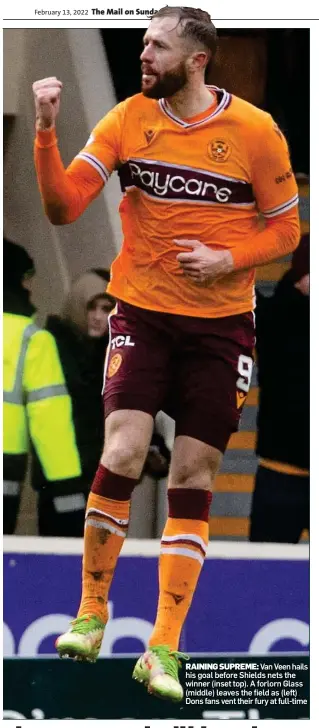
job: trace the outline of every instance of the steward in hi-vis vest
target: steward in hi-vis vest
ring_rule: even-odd
[[[51,334],[35,325],[32,317],[34,309],[29,299],[28,282],[35,272],[31,258],[20,246],[4,240],[4,306],[3,329],[3,388],[4,392],[3,427],[4,474],[4,533],[14,533],[19,506],[21,486],[25,478],[28,453],[30,449],[30,438],[39,458],[47,479],[53,489],[57,486],[59,493],[64,485],[67,493],[75,490],[81,475],[81,468],[72,419],[72,405],[67,389],[55,341]]]

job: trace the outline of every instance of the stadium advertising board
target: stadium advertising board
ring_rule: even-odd
[[[265,546],[246,544],[210,543],[208,555],[182,637],[181,649],[189,653],[200,654],[244,653],[263,655],[273,652],[297,654],[308,650],[309,634],[309,595],[308,546]],[[4,656],[34,657],[55,655],[54,644],[55,637],[68,628],[69,620],[75,616],[80,596],[82,543],[68,540],[57,543],[50,539],[13,539],[9,536],[4,559],[4,579],[6,586],[4,597]],[[111,591],[110,620],[106,630],[101,652],[102,656],[138,654],[146,645],[154,623],[157,598],[157,542],[131,541],[126,544],[117,569]],[[41,553],[41,544],[45,543],[46,553]],[[15,543],[16,551],[10,546]]]
[[[80,596],[82,544],[80,540],[63,540],[17,537],[5,537],[4,576],[6,587],[4,594],[4,718],[19,721],[23,719],[106,719],[149,720],[158,719],[196,720],[237,719],[252,721],[259,719],[304,719],[309,717],[309,678],[308,549],[307,545],[287,546],[259,544],[211,542],[197,592],[183,632],[180,648],[189,654],[189,662],[184,664],[181,677],[184,688],[183,704],[176,705],[156,700],[130,678],[137,655],[144,650],[153,626],[157,596],[157,553],[159,546],[156,541],[126,541],[112,587],[109,624],[106,629],[100,658],[94,666],[58,660],[54,648],[55,637],[68,628],[69,620],[74,616]],[[109,697],[105,701],[105,684]],[[15,689],[17,679],[21,689]]]

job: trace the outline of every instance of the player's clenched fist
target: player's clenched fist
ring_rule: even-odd
[[[59,112],[61,90],[62,88],[62,82],[55,77],[51,77],[35,81],[32,87],[34,96],[36,112],[36,123],[37,129],[44,130],[54,126],[56,118]]]

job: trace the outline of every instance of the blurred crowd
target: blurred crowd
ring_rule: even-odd
[[[74,281],[59,316],[49,316],[43,329],[35,324],[36,311],[32,301],[32,285],[36,271],[33,261],[22,247],[4,238],[4,326],[3,347],[4,369],[4,534],[14,534],[16,527],[24,481],[27,477],[37,494],[38,535],[48,536],[81,537],[83,533],[86,501],[101,455],[104,436],[104,417],[101,393],[105,358],[108,342],[108,317],[115,304],[114,299],[105,292],[110,272],[101,268],[89,270]],[[170,453],[161,434],[155,430],[141,479],[147,473],[156,479],[167,475],[170,458]]]

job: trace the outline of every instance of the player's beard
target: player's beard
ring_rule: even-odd
[[[142,92],[146,97],[155,99],[168,98],[182,90],[188,81],[186,69],[184,60],[174,70],[168,71],[160,76],[155,75],[157,80],[148,88],[147,87],[143,88],[143,81],[142,84]]]

